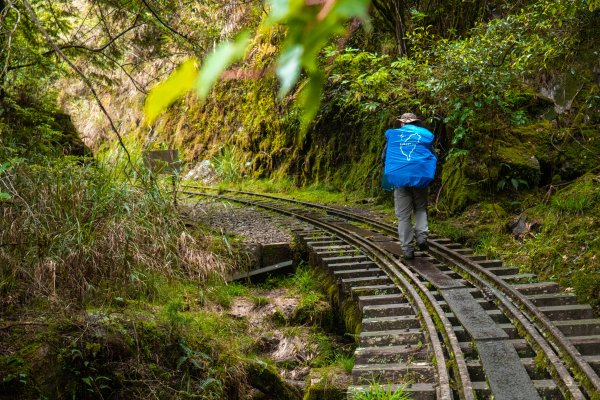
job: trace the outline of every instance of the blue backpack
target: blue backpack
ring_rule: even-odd
[[[390,129],[386,131],[387,147],[385,157],[385,164],[382,185],[385,190],[392,190],[397,187],[426,187],[433,179],[435,174],[437,159],[432,150],[432,144],[435,136],[427,129],[414,125],[408,124],[398,129]]]

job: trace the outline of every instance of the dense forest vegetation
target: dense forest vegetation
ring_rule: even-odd
[[[205,398],[237,398],[250,387],[266,389],[248,376],[269,379],[277,373],[251,354],[254,344],[243,338],[243,322],[221,318],[206,304],[226,303],[239,287],[223,286],[221,276],[240,261],[223,242],[201,227],[188,227],[166,193],[150,181],[142,160],[144,150],[178,148],[188,170],[210,159],[222,181],[237,185],[243,180],[268,180],[289,192],[313,187],[339,193],[341,199],[366,199],[384,207],[392,201],[381,187],[383,133],[403,111],[421,115],[435,135],[440,171],[430,191],[433,230],[561,284],[598,307],[600,296],[600,46],[600,3],[596,0],[484,0],[462,1],[415,0],[245,1],[103,0],[0,0],[0,327],[0,394],[0,398],[60,398],[64,397],[117,398],[187,398],[198,392]]]

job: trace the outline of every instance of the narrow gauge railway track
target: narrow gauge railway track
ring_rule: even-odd
[[[446,239],[431,238],[429,252],[413,262],[399,262],[400,249],[396,240],[396,227],[335,208],[267,195],[232,191],[236,196],[220,196],[227,199],[290,214],[321,229],[321,233],[309,231],[297,233],[301,239],[313,252],[318,261],[327,266],[351,294],[358,299],[363,315],[363,332],[356,356],[357,364],[353,373],[356,384],[364,384],[369,379],[394,380],[394,373],[410,376],[408,364],[417,366],[419,362],[401,363],[419,353],[411,343],[402,344],[401,329],[389,330],[396,325],[410,334],[410,318],[396,314],[406,312],[406,298],[412,303],[426,329],[437,366],[437,399],[452,396],[442,360],[450,366],[454,381],[454,394],[461,398],[485,398],[493,395],[495,399],[571,398],[578,399],[600,399],[600,323],[589,306],[577,304],[574,295],[559,293],[556,283],[536,282],[532,274],[518,274],[517,268],[504,266],[501,262],[474,255],[472,251]],[[411,386],[417,398],[431,398],[431,389],[425,390],[425,381],[432,376],[411,371],[419,384]],[[351,255],[357,249],[369,256],[362,260]],[[431,322],[442,333],[440,339],[431,332]],[[403,294],[394,293],[393,285],[403,286]],[[349,220],[371,228],[367,229],[350,224]],[[188,195],[211,195],[187,190]],[[436,340],[441,347],[441,340],[445,343],[445,349],[436,348]],[[394,285],[386,284],[386,279],[391,279]],[[388,326],[388,331],[376,330]],[[188,186],[187,189],[206,189]],[[378,294],[368,294],[371,289]]]

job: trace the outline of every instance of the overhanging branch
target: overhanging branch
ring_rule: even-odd
[[[112,119],[99,97],[91,81],[64,53],[53,41],[51,37],[41,24],[41,23],[34,10],[28,0],[22,0],[30,17],[38,29],[46,39],[48,43],[53,49],[81,78],[90,90],[102,112],[108,120],[111,128],[117,137],[120,145],[126,154],[129,165],[137,172],[135,167],[132,162],[130,154],[124,143],[123,139]],[[143,175],[137,174],[141,177]]]
[[[191,38],[184,34],[178,31],[162,19],[154,9],[150,5],[147,0],[141,0],[144,5],[157,21],[167,29],[178,36],[182,38],[187,42],[192,44],[194,47],[198,46]],[[199,47],[199,50],[204,51],[203,47]]]
[[[83,50],[89,52],[96,53],[100,53],[114,43],[118,39],[128,32],[139,27],[143,25],[138,23],[138,15],[136,18],[132,26],[127,28],[115,36],[103,45],[97,48],[91,48],[86,46],[73,44],[57,45],[49,50],[41,54],[41,56],[47,57],[55,53],[57,49],[61,50],[76,49]],[[24,68],[36,65],[39,63],[37,62],[29,62],[31,63],[22,64],[8,67],[7,70],[8,71]]]

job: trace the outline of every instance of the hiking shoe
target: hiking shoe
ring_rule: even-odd
[[[407,250],[409,251],[404,251],[403,256],[404,259],[407,260],[411,260],[415,258],[413,250]]]
[[[428,251],[429,249],[429,247],[427,241],[420,243],[417,244],[420,251]]]

